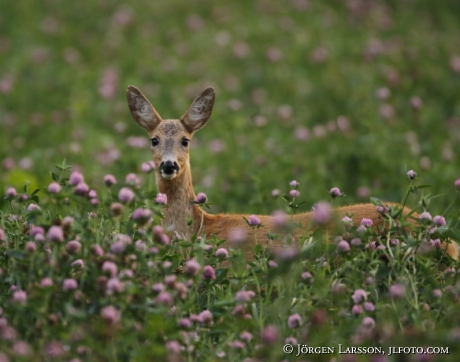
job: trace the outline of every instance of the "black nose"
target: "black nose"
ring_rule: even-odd
[[[179,169],[179,167],[177,163],[175,162],[167,161],[165,162],[161,162],[160,166],[160,170],[164,172],[166,174],[173,174],[176,170],[176,173]]]

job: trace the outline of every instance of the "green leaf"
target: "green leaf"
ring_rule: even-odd
[[[30,182],[27,180],[23,181],[25,182],[25,184],[23,188],[24,193],[27,193],[30,185]]]
[[[374,197],[370,197],[370,199],[371,203],[377,206],[379,205],[383,205],[383,202],[379,199]]]
[[[35,189],[31,195],[32,196],[36,195],[40,190],[41,189]]]
[[[289,203],[291,202],[291,200],[290,196],[286,195],[282,195],[284,196],[281,196],[281,200],[282,199]]]
[[[26,258],[26,253],[24,251],[14,250],[7,250],[6,253],[9,257],[22,260]]]
[[[61,171],[68,171],[73,167],[71,166],[66,164],[66,160],[64,159],[62,163],[60,164],[55,165],[55,167]]]
[[[446,233],[449,229],[448,229],[447,225],[443,225],[445,226],[438,227],[436,230],[436,232],[442,235],[442,234]]]
[[[449,233],[452,238],[456,241],[460,241],[460,233],[458,229],[453,228],[449,230]]]
[[[214,306],[228,306],[228,305],[232,306],[236,303],[232,300],[221,300],[214,302]]]
[[[214,284],[221,284],[221,283],[226,277],[228,273],[228,268],[225,268],[221,269],[217,269],[215,273],[216,275],[216,279],[214,282]]]
[[[58,182],[59,181],[59,177],[56,173],[50,172],[51,176],[53,180],[54,181]]]
[[[154,198],[157,194],[158,192],[155,190],[151,190],[144,193],[144,198],[146,199],[150,199]]]
[[[194,244],[192,242],[186,241],[182,241],[178,242],[178,245],[182,247],[190,247]]]

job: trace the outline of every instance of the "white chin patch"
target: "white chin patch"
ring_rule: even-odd
[[[168,180],[172,179],[177,176],[177,171],[175,171],[171,174],[167,174],[162,171],[161,170],[161,175],[164,179]]]

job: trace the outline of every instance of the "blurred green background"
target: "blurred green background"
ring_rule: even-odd
[[[90,185],[99,186],[105,173],[112,173],[121,181],[128,172],[140,172],[140,164],[150,158],[150,145],[145,133],[131,119],[125,97],[126,86],[133,83],[143,91],[163,118],[179,118],[202,88],[212,85],[218,93],[213,115],[206,128],[197,133],[192,144],[191,158],[195,190],[207,193],[216,211],[269,213],[282,204],[270,195],[274,188],[287,192],[290,180],[298,180],[305,210],[314,202],[328,197],[327,191],[335,185],[348,195],[341,203],[369,200],[369,195],[392,201],[400,200],[407,184],[406,170],[414,169],[425,182],[433,185],[431,194],[446,194],[433,200],[433,209],[441,212],[451,199],[455,179],[460,178],[459,156],[460,128],[460,1],[429,0],[369,1],[360,0],[332,1],[309,0],[159,1],[144,0],[129,2],[102,0],[69,2],[57,0],[39,1],[2,1],[0,17],[0,187],[20,186],[26,178],[39,187],[46,187],[51,180],[48,172],[63,159],[81,169]]]

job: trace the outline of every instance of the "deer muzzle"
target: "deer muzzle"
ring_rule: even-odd
[[[166,161],[161,162],[159,169],[160,169],[161,176],[166,179],[170,179],[176,176],[179,170],[179,167],[177,163],[178,162]]]

